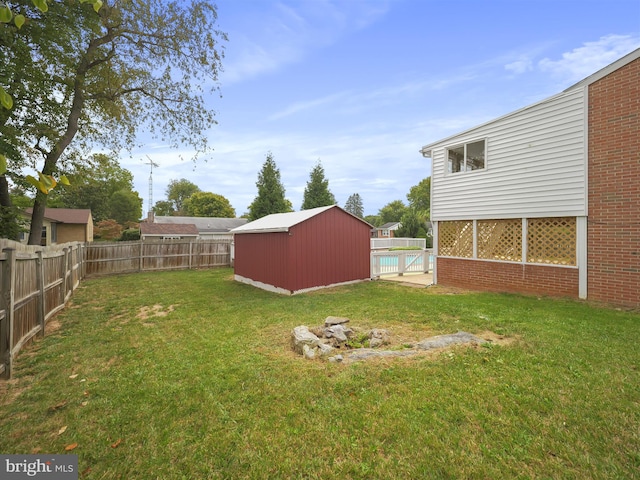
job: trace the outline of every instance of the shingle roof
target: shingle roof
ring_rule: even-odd
[[[198,230],[194,224],[161,224],[141,222],[140,227],[141,235],[181,235],[196,236],[199,234]]]
[[[91,209],[78,209],[56,208],[45,208],[45,212],[44,217],[51,220],[61,223],[74,224],[88,224],[91,217]],[[34,208],[30,207],[25,209],[25,211],[28,215],[32,215],[33,209]]]
[[[232,229],[245,224],[249,221],[244,218],[232,218],[210,217],[195,217],[173,216],[154,216],[154,223],[159,224],[194,224],[200,232],[228,232]]]
[[[389,229],[392,227],[401,225],[400,224],[400,222],[388,222],[384,224],[381,226],[377,228],[381,229]]]

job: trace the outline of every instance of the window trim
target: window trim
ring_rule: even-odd
[[[476,173],[488,170],[487,169],[487,151],[488,141],[487,137],[484,137],[449,145],[444,147],[444,168],[445,176],[463,174]],[[481,168],[467,170],[467,149],[468,145],[480,142],[484,142],[484,166]],[[464,162],[463,167],[460,171],[454,172],[449,171],[449,151],[456,148],[459,148],[463,146],[464,152]]]

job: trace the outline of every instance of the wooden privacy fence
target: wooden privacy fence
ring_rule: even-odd
[[[231,240],[186,240],[121,242],[104,244],[100,243],[90,243],[85,245],[84,252],[84,272],[85,276],[102,275],[107,275],[148,271],[202,268],[222,267],[231,265]]]
[[[84,243],[75,242],[51,247],[26,246],[19,243],[0,239],[0,377],[10,378],[15,356],[36,334],[44,335],[46,324],[53,315],[63,308],[82,278],[93,275],[107,275],[150,271],[231,266],[231,240],[207,240],[148,242]]]
[[[43,335],[47,321],[62,308],[80,282],[82,258],[82,243],[69,244],[56,248],[43,249],[39,247],[27,247],[15,242],[2,241],[0,284],[0,376],[10,377],[14,358],[21,348],[37,334]]]

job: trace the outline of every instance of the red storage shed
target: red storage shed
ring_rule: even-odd
[[[370,235],[372,225],[334,205],[295,212],[269,215],[234,229],[235,259],[235,280],[279,293],[292,294],[321,288],[370,279]]]

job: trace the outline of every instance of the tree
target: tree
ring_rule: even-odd
[[[188,216],[203,217],[212,217],[235,218],[236,214],[235,210],[231,205],[228,199],[221,195],[208,192],[196,192],[184,201],[184,210]]]
[[[193,183],[185,179],[178,180],[171,180],[166,190],[167,200],[172,203],[174,215],[185,215],[185,209],[184,205],[186,200],[194,194],[201,191],[199,187]]]
[[[402,217],[406,212],[407,208],[401,200],[396,200],[389,203],[380,209],[378,214],[380,218],[381,224],[392,222],[400,222]]]
[[[171,216],[175,214],[175,210],[173,204],[173,202],[169,201],[157,201],[152,209],[154,214],[158,216]]]
[[[422,217],[426,220],[430,217],[430,204],[431,182],[431,177],[427,177],[419,182],[417,185],[411,187],[409,193],[406,195],[409,202],[409,206],[417,212]]]
[[[291,212],[293,210],[291,202],[285,198],[285,189],[281,182],[281,176],[271,153],[269,152],[261,170],[258,175],[258,179],[256,185],[258,189],[258,193],[256,197],[249,207],[248,219],[251,221],[258,219],[270,214]]]
[[[121,167],[115,157],[104,154],[94,154],[89,159],[71,166],[67,175],[70,181],[70,185],[58,188],[51,192],[47,201],[48,205],[69,208],[86,208],[91,210],[94,221],[98,222],[108,219],[115,219],[124,225],[128,221],[138,221],[141,215],[142,201],[137,192],[133,191],[133,176],[130,171]],[[128,192],[126,195],[118,192]]]
[[[400,220],[401,224],[400,228],[395,231],[395,236],[400,237],[411,238],[426,237],[426,232],[424,229],[424,223],[418,214],[415,209],[409,208],[403,215]]]
[[[378,227],[382,225],[381,219],[379,215],[368,215],[364,217],[364,220],[375,227]]]
[[[153,136],[163,138],[172,145],[191,144],[197,152],[207,151],[207,130],[215,123],[214,112],[204,104],[204,93],[217,90],[217,78],[222,56],[218,41],[227,37],[216,28],[217,8],[207,0],[148,0],[144,2],[105,0],[97,13],[89,5],[52,1],[47,14],[34,13],[26,16],[30,21],[20,30],[12,24],[0,24],[0,83],[9,86],[13,99],[13,109],[3,109],[0,120],[2,132],[1,154],[7,157],[11,175],[19,175],[25,165],[43,163],[39,173],[45,176],[58,175],[61,160],[75,150],[97,144],[118,148],[134,144],[136,131],[143,127]],[[29,243],[39,243],[47,196],[39,191],[35,198]],[[27,0],[15,0],[17,11],[30,8]]]
[[[336,204],[336,199],[329,189],[329,181],[325,178],[324,169],[319,161],[310,173],[310,179],[305,187],[301,209],[304,210],[325,206],[334,205]]]
[[[132,222],[136,222],[141,218],[142,212],[142,201],[136,192],[130,190],[122,189],[113,193],[109,201],[110,210],[112,213],[112,218],[122,225]]]
[[[360,218],[364,218],[364,212],[362,199],[358,193],[350,195],[345,204],[345,210],[350,213]]]
[[[123,230],[122,225],[112,219],[107,219],[96,223],[94,230],[94,237],[101,240],[114,241],[120,238],[122,234]]]

